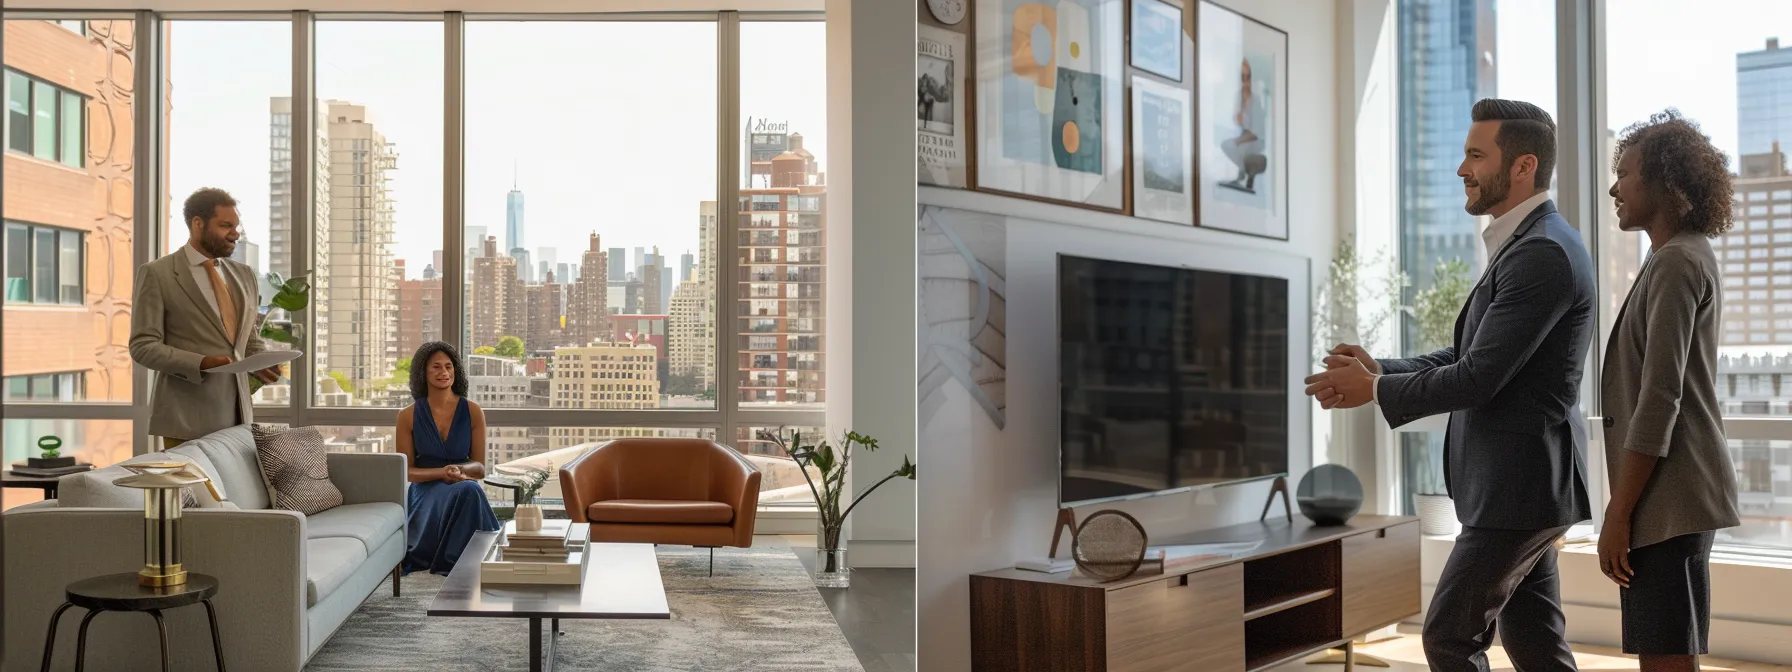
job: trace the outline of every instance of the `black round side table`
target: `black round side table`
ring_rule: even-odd
[[[161,652],[161,670],[170,671],[168,631],[161,611],[200,603],[206,607],[218,671],[225,671],[215,608],[210,599],[217,594],[218,582],[213,576],[189,572],[186,584],[162,588],[139,586],[137,573],[123,573],[86,579],[70,584],[66,589],[66,601],[51,616],[41,670],[48,672],[52,661],[58,622],[64,611],[77,606],[89,610],[81,622],[77,643],[76,672],[83,672],[88,626],[101,611],[147,612],[155,619],[160,636]]]

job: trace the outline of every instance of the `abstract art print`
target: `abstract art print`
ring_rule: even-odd
[[[1131,63],[1133,67],[1176,82],[1182,81],[1183,52],[1182,47],[1184,41],[1182,7],[1165,0],[1132,0],[1130,32]]]
[[[1288,108],[1287,33],[1204,0],[1198,6],[1197,26],[1199,102],[1200,112],[1196,128],[1198,138],[1200,226],[1284,240],[1288,239]]]
[[[964,133],[963,79],[965,38],[963,34],[917,24],[917,137],[918,179],[920,183],[962,188],[966,187]]]
[[[1159,83],[1144,77],[1134,77],[1132,91],[1133,181],[1133,214],[1138,217],[1186,225],[1193,225],[1192,116],[1193,112],[1192,97],[1188,90]]]
[[[982,188],[1104,209],[1121,210],[1124,196],[1124,0],[979,0],[976,43],[978,141],[977,184]]]
[[[918,376],[919,425],[924,428],[947,406],[949,396],[966,395],[997,429],[1004,428],[1006,407],[1005,380],[1007,305],[1005,281],[1006,267],[1007,220],[1000,216],[923,205],[918,214],[918,275],[920,280],[918,334],[919,359]]]

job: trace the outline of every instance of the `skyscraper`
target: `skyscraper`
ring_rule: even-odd
[[[682,283],[693,282],[694,255],[688,251],[681,256],[681,272],[679,280]]]
[[[1773,143],[1777,141],[1783,147],[1792,147],[1792,48],[1782,48],[1778,38],[1768,38],[1762,51],[1738,53],[1737,58],[1737,92],[1740,144],[1738,148],[1739,156],[1768,154],[1773,151]]]
[[[565,342],[580,346],[588,345],[605,337],[609,332],[609,295],[605,276],[600,273],[584,273],[572,283],[566,308]],[[588,249],[583,252],[580,267],[588,269],[603,269],[610,266],[602,247],[600,235],[594,232],[590,234]]]
[[[515,182],[513,176],[513,189],[508,192],[506,200],[506,233],[510,256],[516,259],[520,279],[526,280],[530,269],[524,231],[524,195]]]
[[[1724,261],[1723,342],[1726,346],[1752,346],[1750,354],[1764,352],[1763,345],[1792,346],[1792,288],[1792,278],[1786,271],[1792,263],[1779,260],[1792,254],[1792,248],[1783,244],[1792,237],[1780,232],[1792,229],[1792,175],[1781,143],[1770,143],[1769,152],[1743,155],[1739,162],[1740,173],[1733,183],[1737,207],[1732,233],[1712,240],[1713,251]]]
[[[318,256],[329,260],[330,304],[318,316],[330,322],[331,346],[322,373],[341,373],[354,382],[357,389],[374,380],[389,377],[397,350],[397,288],[392,277],[395,222],[394,198],[390,186],[391,172],[397,169],[397,152],[379,131],[364,106],[329,99],[320,104],[328,119],[329,170],[325,174],[331,182],[329,206],[330,243],[317,246]]]
[[[426,269],[421,280],[404,279],[399,282],[399,318],[397,351],[399,359],[411,357],[423,343],[444,339],[441,329],[442,303],[442,278],[436,276],[430,269]],[[402,269],[404,261],[398,259],[397,263]]]
[[[674,278],[674,269],[668,265],[660,268],[659,294],[656,305],[658,309],[657,314],[665,314],[675,285]],[[657,260],[665,264],[664,258]]]
[[[1407,300],[1416,292],[1432,285],[1436,264],[1456,258],[1475,266],[1480,239],[1476,218],[1466,213],[1461,180],[1448,168],[1461,162],[1462,144],[1472,123],[1472,107],[1479,99],[1495,95],[1496,32],[1494,0],[1403,0],[1398,3],[1399,57],[1398,89],[1400,257],[1403,269],[1412,281]],[[1409,319],[1405,341],[1413,343],[1417,326]]]
[[[291,99],[286,97],[270,98],[270,125],[269,270],[287,278],[295,277],[292,260],[296,257],[294,245],[292,113]],[[314,250],[330,250],[332,241],[331,207],[332,201],[331,155],[328,136],[331,126],[326,106],[317,106],[312,143],[314,167],[311,227]],[[332,304],[332,254],[313,254],[314,261],[309,277],[311,285],[310,303],[315,306]],[[332,323],[327,319],[314,320],[310,356],[319,375],[330,370]]]
[[[523,284],[517,277],[514,267],[517,260],[497,253],[496,237],[487,237],[482,255],[476,259],[468,308],[470,331],[468,347],[496,346],[503,336],[514,335],[521,337],[524,331],[526,307]]]
[[[607,259],[607,281],[620,283],[627,281],[627,257],[625,248],[609,248]]]
[[[662,283],[666,275],[658,264],[660,259],[657,246],[654,252],[648,259],[648,263],[642,266],[639,273],[642,285],[642,314],[665,314],[662,298]]]
[[[745,342],[733,347],[740,376],[738,383],[743,403],[759,405],[815,404],[824,402],[825,242],[825,187],[821,183],[817,161],[801,146],[801,135],[791,134],[789,150],[764,160],[753,160],[751,169],[767,186],[740,190],[741,201],[735,213],[742,225],[740,257],[748,265],[738,283],[736,308],[723,310],[728,319],[735,319]],[[714,273],[706,266],[700,273]]]

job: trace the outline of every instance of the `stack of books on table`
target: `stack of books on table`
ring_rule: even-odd
[[[13,475],[42,478],[53,478],[65,475],[87,471],[93,468],[91,464],[81,463],[65,467],[47,468],[30,467],[27,461],[20,461],[12,464],[10,470]]]
[[[569,520],[545,521],[541,530],[518,532],[515,520],[505,523],[499,542],[493,546],[481,563],[481,584],[541,584],[580,585],[583,573],[584,553],[567,549],[565,541]]]
[[[565,541],[569,520],[543,520],[541,529],[532,531],[519,531],[515,520],[505,521],[501,545],[503,553],[506,558],[516,561],[529,561],[534,560],[556,562],[564,561],[569,556]]]

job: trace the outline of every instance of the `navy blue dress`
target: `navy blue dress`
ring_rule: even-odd
[[[408,495],[408,524],[407,553],[403,563],[405,573],[422,570],[441,575],[448,575],[476,531],[496,531],[500,525],[485,497],[481,484],[471,480],[451,484],[441,480],[410,484]],[[439,468],[471,460],[471,419],[467,400],[463,397],[459,402],[445,440],[426,401],[419,399],[414,403],[412,441],[415,457],[414,467]]]

